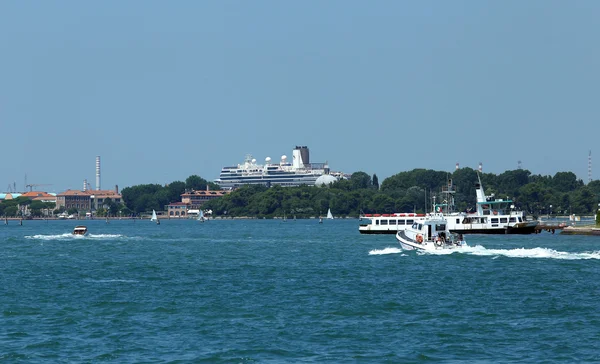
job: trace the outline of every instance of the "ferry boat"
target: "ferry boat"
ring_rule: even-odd
[[[416,221],[421,221],[425,219],[425,214],[407,213],[395,213],[391,214],[361,214],[360,220],[367,220],[367,222],[361,222],[359,226],[359,232],[362,234],[395,234],[399,231],[404,230],[409,227]]]
[[[291,163],[287,160],[287,156],[283,155],[279,163],[272,163],[271,158],[267,157],[264,165],[258,164],[256,160],[251,155],[247,155],[243,164],[239,164],[235,166],[222,167],[219,178],[214,181],[223,189],[232,189],[249,184],[256,184],[268,186],[277,185],[288,187],[304,185],[316,185],[319,177],[328,175],[330,183],[332,178],[336,180],[343,176],[339,173],[331,173],[327,163],[310,163],[308,146],[296,146],[292,153],[293,158]]]
[[[516,210],[513,201],[509,199],[497,199],[492,195],[486,196],[482,185],[480,176],[478,174],[478,181],[475,186],[477,200],[475,212],[453,212],[454,196],[453,198],[454,191],[450,180],[448,185],[442,192],[446,194],[446,203],[435,205],[435,210],[444,213],[448,224],[448,228],[452,233],[467,234],[528,234],[535,233],[538,222],[533,220],[527,220],[523,211]]]

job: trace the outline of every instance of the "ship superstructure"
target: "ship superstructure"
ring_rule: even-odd
[[[273,163],[270,157],[265,158],[265,164],[258,164],[256,160],[251,155],[247,155],[243,163],[236,166],[223,167],[219,177],[215,181],[222,189],[232,189],[249,184],[258,184],[267,186],[278,185],[288,187],[304,185],[315,185],[318,178],[324,175],[331,174],[327,163],[310,163],[309,150],[307,146],[296,146],[292,153],[292,163],[289,162],[286,155],[282,155],[279,162]],[[334,177],[338,177],[336,173],[331,173]]]

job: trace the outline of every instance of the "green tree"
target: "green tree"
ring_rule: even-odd
[[[183,182],[179,181],[175,181],[171,183],[167,186],[168,191],[167,200],[168,201],[164,201],[164,205],[165,205],[172,202],[180,202],[181,200],[181,196],[184,192],[185,194],[186,184]]]
[[[378,190],[380,186],[379,185],[378,176],[377,178],[376,174],[373,174],[372,180],[372,184],[373,188],[377,189]]]
[[[208,183],[207,181],[199,176],[195,175],[190,175],[185,181],[185,189],[190,190],[204,191],[205,190]]]
[[[367,173],[363,172],[356,172],[351,175],[350,179],[351,185],[353,190],[364,189],[368,188],[372,186],[372,182],[371,178]]]
[[[17,206],[9,206],[5,208],[4,212],[5,216],[17,216],[18,208]]]
[[[584,184],[580,179],[578,182],[576,175],[572,172],[558,172],[552,179],[552,187],[556,189],[557,191],[562,192],[571,192]]]

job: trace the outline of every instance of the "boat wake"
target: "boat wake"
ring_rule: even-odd
[[[84,236],[78,235],[74,235],[71,233],[62,233],[64,234],[50,235],[37,235],[25,236],[26,239],[41,240],[49,241],[56,240],[63,241],[83,239],[94,239],[99,240],[110,239],[114,239],[125,238],[125,236],[120,234],[88,234]]]
[[[402,249],[398,248],[394,248],[388,247],[388,248],[377,250],[377,249],[369,251],[369,255],[381,255],[396,254],[405,252]]]
[[[441,255],[446,255],[455,253],[460,254],[465,254],[481,256],[489,256],[496,257],[503,256],[513,258],[527,258],[550,259],[573,260],[600,259],[600,251],[582,252],[569,252],[559,251],[551,249],[538,247],[529,249],[525,248],[507,249],[488,249],[482,246],[478,245],[473,247],[467,246],[460,249],[450,250],[421,251],[417,252],[420,254]]]

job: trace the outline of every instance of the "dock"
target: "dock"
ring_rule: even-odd
[[[583,226],[579,227],[573,226],[568,226],[562,230],[560,234],[563,235],[583,235],[600,236],[600,227],[588,226],[587,227]]]
[[[539,222],[537,226],[535,228],[535,233],[539,233],[543,231],[545,231],[549,232],[553,234],[558,230],[562,230],[569,226],[564,222]]]

